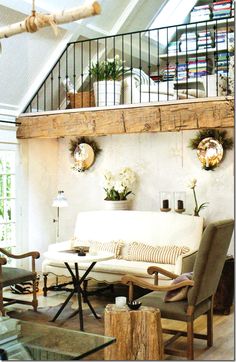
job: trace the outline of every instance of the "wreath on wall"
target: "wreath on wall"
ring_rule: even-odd
[[[101,150],[98,145],[95,141],[85,137],[77,137],[76,139],[70,140],[70,146],[69,150],[72,157],[74,161],[74,166],[73,164],[72,169],[78,172],[83,172],[90,168],[94,163],[96,159],[96,157],[101,151]]]
[[[194,138],[190,139],[189,146],[192,150],[197,149],[197,155],[199,159],[202,164],[202,168],[206,170],[213,170],[218,167],[220,162],[222,161],[225,156],[225,151],[233,148],[233,141],[232,137],[227,137],[227,131],[225,130],[221,131],[216,129],[208,129],[199,131]]]

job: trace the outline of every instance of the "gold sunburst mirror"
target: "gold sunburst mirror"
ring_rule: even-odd
[[[211,170],[218,166],[221,161],[223,157],[223,152],[224,154],[223,148],[220,142],[217,140],[211,137],[207,137],[202,140],[198,145],[197,150],[197,155],[199,159],[202,164],[203,168],[207,170]]]

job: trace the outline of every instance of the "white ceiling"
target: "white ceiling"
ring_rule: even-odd
[[[98,0],[102,8],[101,15],[89,18],[61,26],[58,36],[56,38],[51,28],[45,28],[33,34],[24,33],[5,39],[1,39],[2,53],[0,57],[0,115],[9,115],[16,116],[20,114],[28,103],[46,75],[59,57],[68,42],[76,40],[80,37],[92,38],[105,35],[111,35],[119,33],[145,29],[149,26],[158,10],[165,0]],[[25,17],[31,13],[32,5],[31,0],[0,0],[0,27],[23,20]],[[35,0],[36,10],[45,13],[50,13],[73,7],[77,7],[87,2],[82,0]]]

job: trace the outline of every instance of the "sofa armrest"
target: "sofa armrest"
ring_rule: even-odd
[[[51,244],[48,246],[48,251],[61,251],[68,250],[72,249],[73,245],[73,240],[69,240],[65,241]]]
[[[175,267],[175,273],[180,275],[180,274],[193,271],[194,262],[197,255],[198,250],[193,250],[185,254],[180,255],[177,259]]]

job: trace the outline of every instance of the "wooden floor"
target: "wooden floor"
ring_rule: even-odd
[[[207,348],[206,341],[196,339],[194,344],[195,348],[195,360],[224,361],[235,361],[234,328],[234,308],[231,308],[231,313],[228,315],[224,315],[214,314],[214,344],[212,348]],[[48,292],[47,298],[43,297],[40,291],[38,298],[40,307],[56,306],[63,302],[67,296],[67,292]],[[91,315],[85,325],[85,331],[88,332],[102,334],[104,333],[104,327],[103,320],[97,320]],[[101,311],[107,304],[115,302],[113,298],[110,294],[99,296],[91,296],[90,299],[94,307]],[[174,329],[181,328],[184,330],[184,323],[171,321],[162,319],[162,327]],[[205,316],[202,316],[195,321],[195,332],[202,333],[206,332]],[[87,360],[93,361],[94,360],[103,360],[103,352],[101,351],[87,357]],[[186,345],[186,338],[181,338],[176,342],[175,346],[184,349]],[[165,355],[165,360],[185,360],[181,358]],[[29,308],[28,306],[14,305],[9,308],[11,309],[18,308],[20,309],[25,308]],[[76,308],[76,297],[73,302],[72,307]],[[26,299],[32,298],[31,295],[25,295]],[[168,336],[164,335],[164,341]]]

